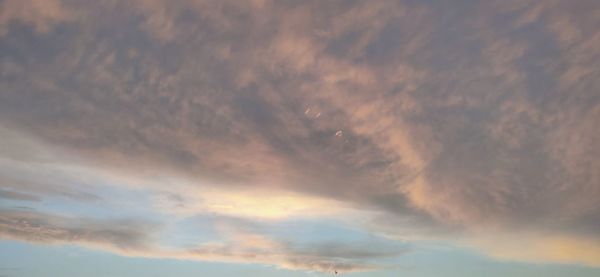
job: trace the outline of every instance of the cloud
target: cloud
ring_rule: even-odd
[[[63,198],[86,202],[100,200],[92,191],[91,173],[80,166],[75,165],[76,159],[69,157],[64,152],[46,145],[22,133],[11,130],[0,125],[0,188],[0,195],[5,198],[30,201],[39,201],[45,198]]]
[[[87,177],[118,176],[107,187],[131,186],[151,194],[154,212],[190,216],[207,212],[261,221],[308,217],[373,216],[364,227],[399,239],[426,235],[468,245],[459,238],[486,229],[491,237],[524,231],[543,234],[556,229],[547,245],[568,245],[551,249],[579,249],[584,252],[541,249],[547,239],[528,235],[516,241],[530,243],[535,250],[526,255],[481,243],[472,243],[492,256],[512,256],[519,259],[577,262],[597,265],[596,248],[585,248],[581,241],[597,241],[597,224],[592,223],[599,210],[598,116],[598,26],[593,1],[564,6],[559,2],[494,1],[478,4],[475,11],[460,4],[375,1],[367,4],[344,2],[256,2],[142,1],[134,3],[2,2],[0,51],[6,53],[1,62],[0,123],[7,127],[0,130],[1,196],[22,201],[58,197],[98,201],[90,184],[72,172],[87,172]],[[230,245],[208,245],[193,252],[196,256],[238,260],[271,261],[307,268],[325,268],[317,259],[363,260],[337,256],[335,251],[321,257],[316,249],[289,248],[276,242],[264,256],[252,257],[252,246],[229,254]],[[11,26],[15,22],[33,27],[38,33],[29,33]],[[58,21],[65,24],[59,31],[52,28]],[[541,254],[565,252],[568,258],[547,254]],[[286,260],[284,252],[295,252]]]
[[[597,266],[600,259],[600,244],[596,237],[576,237],[557,234],[536,234],[524,232],[515,232],[514,234],[496,235],[492,237],[486,236],[479,236],[475,239],[470,241],[469,244],[477,248],[482,248],[494,257],[502,260],[521,261],[525,261],[537,263],[551,263],[578,264],[592,266]]]
[[[15,191],[7,190],[0,190],[0,198],[9,199],[13,199],[27,201],[39,201],[39,198],[33,195],[28,194]]]
[[[69,20],[71,17],[71,13],[62,5],[61,0],[51,0],[47,1],[41,0],[29,0],[25,1],[13,0],[2,1],[2,12],[0,12],[0,36],[5,35],[8,30],[10,25],[16,22],[20,23],[31,24],[35,28],[36,32],[43,33],[50,31],[54,24]]]
[[[141,221],[107,220],[82,219],[58,216],[32,211],[24,211],[5,209],[0,210],[0,235],[6,239],[14,239],[32,242],[43,243],[77,243],[124,253],[132,250],[137,251],[147,249],[150,242],[150,236],[147,232],[152,225]]]
[[[188,186],[175,193],[171,192],[157,193],[154,200],[158,209],[182,216],[192,216],[198,212],[209,213],[215,213],[220,215],[263,220],[276,220],[294,218],[320,218],[343,217],[351,214],[358,215],[356,210],[344,203],[330,199],[282,191],[254,189],[250,190],[221,188],[201,187]]]
[[[322,242],[301,246],[276,240],[252,231],[248,228],[219,227],[225,241],[205,243],[194,247],[178,248],[156,242],[159,234],[158,226],[141,220],[129,219],[128,220],[79,218],[60,216],[33,211],[2,209],[0,213],[0,238],[11,239],[44,244],[76,244],[111,251],[120,255],[159,258],[246,263],[259,263],[275,265],[286,269],[325,272],[350,272],[370,270],[387,266],[375,260],[379,258],[392,258],[407,252],[407,247],[398,247],[381,246],[376,250],[365,250],[365,245],[358,245],[336,242]]]
[[[405,250],[363,251],[362,247],[344,246],[333,243],[325,243],[305,246],[300,248],[271,241],[261,237],[243,237],[251,243],[236,242],[235,244],[214,244],[204,245],[192,250],[185,254],[188,258],[212,261],[273,264],[286,269],[322,272],[330,273],[336,271],[342,273],[366,271],[389,267],[389,265],[367,261],[382,258],[396,257],[403,254]]]
[[[341,272],[357,272],[377,269],[391,266],[378,260],[382,258],[391,258],[399,256],[409,251],[408,246],[387,245],[374,241],[355,242],[323,241],[307,244],[298,244],[294,242],[287,242],[274,239],[256,232],[247,226],[240,228],[239,224],[246,224],[238,221],[237,224],[219,224],[219,228],[226,241],[221,243],[206,243],[190,249],[182,255],[187,258],[204,260],[249,263],[255,263],[274,264],[286,269],[322,272],[330,273],[336,271]],[[376,249],[364,249],[368,245],[378,245]]]
[[[274,265],[285,269],[327,272],[335,270],[342,272],[373,270],[390,266],[377,259],[395,257],[404,253],[405,247],[380,247],[376,250],[363,250],[370,242],[357,245],[356,241],[338,241],[298,243],[293,239],[272,237],[267,226],[275,222],[295,220],[335,219],[342,225],[358,220],[365,220],[373,211],[360,211],[347,204],[331,199],[285,191],[270,190],[254,188],[250,190],[195,184],[189,180],[164,177],[158,180],[151,180],[137,176],[117,176],[91,168],[77,159],[59,151],[54,147],[32,139],[23,133],[3,129],[4,144],[3,161],[7,166],[3,174],[4,181],[0,196],[26,206],[2,208],[0,233],[3,238],[45,244],[72,244],[109,251],[120,255],[153,258],[180,259],[244,263],[260,263]],[[99,188],[113,190],[122,193],[132,189],[136,198],[149,194],[152,206],[145,210],[160,223],[161,228],[142,220],[131,219],[98,219],[84,211],[73,211],[77,216],[38,212],[26,202],[54,201],[58,200],[68,211],[76,203],[96,212],[100,206],[108,205],[124,218],[133,208],[115,198],[115,194],[106,194],[106,198],[95,196],[89,200],[81,190],[93,192]],[[217,228],[218,239],[204,243],[196,243],[204,239],[193,234],[185,235],[190,240],[183,245],[168,243],[174,239],[167,231],[177,230],[178,221],[184,221],[211,214],[217,221],[202,228]],[[36,178],[40,182],[34,183],[7,182],[10,175],[18,180]],[[14,155],[29,150],[34,150],[31,155]],[[168,221],[158,215],[168,215]],[[164,190],[167,183],[170,189]],[[138,198],[136,204],[141,205]]]

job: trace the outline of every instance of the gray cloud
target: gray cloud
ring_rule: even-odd
[[[7,190],[1,189],[0,192],[0,198],[9,199],[19,200],[28,201],[38,201],[41,200],[37,197],[33,195],[16,191]]]
[[[125,253],[132,250],[137,251],[143,250],[148,248],[151,242],[150,237],[150,232],[152,225],[141,221],[121,220],[100,220],[64,217],[32,211],[22,211],[18,210],[2,209],[0,212],[0,235],[4,238],[43,243],[77,243],[94,245],[101,248],[114,249]]]
[[[343,243],[328,242],[330,243],[324,243],[292,247],[288,251],[289,255],[288,262],[294,266],[299,267],[304,267],[320,271],[327,272],[335,271],[342,272],[362,271],[379,269],[392,266],[388,263],[381,263],[380,259],[394,258],[404,254],[411,250],[407,247],[393,247],[382,245],[372,244],[368,245],[367,243],[363,244],[350,245]]]
[[[600,196],[599,109],[598,86],[599,24],[595,1],[562,2],[494,1],[476,4],[476,11],[466,8],[466,3],[371,2],[367,3],[331,2],[289,2],[239,3],[235,1],[203,2],[176,1],[168,5],[158,1],[142,1],[138,4],[78,2],[55,6],[52,13],[24,13],[15,7],[1,16],[0,122],[86,159],[96,166],[137,176],[159,172],[223,186],[276,187],[323,196],[389,212],[394,219],[429,229],[428,233],[491,228],[500,233],[519,230],[556,231],[569,235],[588,234],[597,240],[598,226],[594,222]],[[0,170],[3,191],[34,193],[20,185],[4,185],[20,179],[40,179],[27,170],[20,174]],[[39,193],[56,194],[60,185],[30,185],[47,190]],[[3,157],[37,155],[1,149]],[[396,234],[388,225],[378,228]]]

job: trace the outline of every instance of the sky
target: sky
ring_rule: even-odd
[[[600,276],[600,1],[592,0],[383,1],[156,0],[0,0],[0,277],[283,276]]]

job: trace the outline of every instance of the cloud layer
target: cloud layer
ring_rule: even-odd
[[[476,248],[491,256],[518,260],[600,264],[600,146],[600,71],[600,18],[596,1],[489,1],[477,3],[436,3],[413,1],[247,1],[104,1],[7,1],[2,2],[0,18],[0,143],[0,198],[34,208],[35,202],[56,201],[68,205],[114,204],[104,189],[142,191],[150,205],[146,213],[183,219],[206,213],[260,222],[326,217],[392,239],[435,239]],[[261,233],[252,235],[260,246],[212,244],[183,253],[176,251],[166,256],[279,264],[284,267],[326,271],[332,269],[361,270],[382,265],[369,260],[403,252],[402,248],[381,253],[335,244],[325,247],[284,242]],[[116,237],[138,238],[128,230],[95,230],[101,223],[76,217],[68,228],[59,215],[3,210],[2,235],[17,239],[54,240],[86,244],[113,244]],[[532,254],[513,250],[523,244],[531,244]],[[65,239],[83,231],[87,235],[78,240]],[[234,240],[236,234],[219,233]],[[40,233],[28,223],[33,219]]]

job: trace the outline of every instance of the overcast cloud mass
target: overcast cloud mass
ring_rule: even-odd
[[[125,258],[167,259],[264,265],[306,274],[410,272],[398,264],[430,242],[471,251],[493,262],[578,265],[598,273],[600,265],[600,2],[594,0],[502,1],[183,1],[138,0],[134,1],[0,0],[0,238],[5,241],[21,241],[44,247],[72,245],[114,253]],[[0,276],[21,276],[18,271],[0,270]]]

